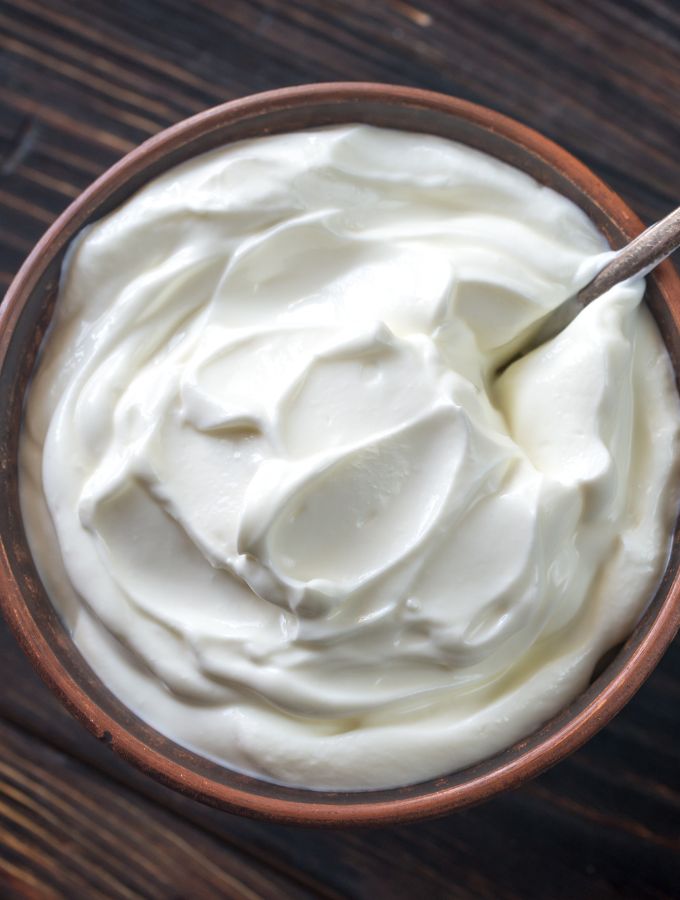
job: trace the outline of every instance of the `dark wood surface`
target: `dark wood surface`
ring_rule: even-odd
[[[277,86],[320,80],[379,80],[428,87],[484,103],[530,124],[572,150],[623,195],[646,221],[657,219],[680,201],[680,5],[672,0],[592,0],[588,2],[433,1],[291,0],[287,2],[208,0],[88,0],[84,2],[0,0],[0,287],[4,289],[37,237],[80,190],[126,151],[167,125],[226,99]],[[160,786],[123,764],[72,720],[38,680],[2,624],[0,636],[0,896],[33,898],[392,897],[471,898],[680,897],[680,650],[676,642],[646,686],[605,731],[568,760],[517,792],[442,820],[380,830],[318,831],[263,825],[207,809]]]

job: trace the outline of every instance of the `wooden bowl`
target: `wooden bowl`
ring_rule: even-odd
[[[582,695],[534,734],[491,759],[458,772],[402,788],[369,792],[317,792],[278,786],[234,772],[181,747],[140,720],[109,692],[83,659],[57,615],[39,579],[26,541],[19,504],[17,454],[23,401],[39,347],[53,309],[61,263],[68,244],[81,228],[117,207],[140,186],[163,171],[199,153],[239,139],[333,124],[357,122],[432,134],[462,142],[508,162],[561,193],[580,206],[615,248],[642,231],[642,223],[622,200],[572,156],[539,134],[493,111],[450,97],[402,87],[352,83],[315,85],[283,89],[231,102],[197,115],[159,134],[122,159],[73,202],[37,244],[9,289],[0,312],[0,456],[0,597],[6,619],[40,675],[68,708],[92,732],[124,758],[163,783],[217,808],[279,822],[338,825],[402,822],[449,812],[481,801],[505,789],[514,788],[565,757],[605,725],[635,693],[654,668],[680,625],[680,539],[677,527],[669,564],[661,585],[634,633]],[[680,372],[680,280],[669,262],[662,264],[649,279],[646,298],[667,345],[677,377]]]

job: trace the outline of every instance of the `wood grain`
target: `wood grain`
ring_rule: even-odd
[[[0,868],[20,879],[24,860],[29,861],[32,880],[74,896],[100,897],[235,896],[251,899],[259,897],[309,897],[309,893],[271,870],[253,866],[231,847],[202,833],[173,815],[149,803],[96,772],[97,771],[0,722],[0,820],[5,834],[0,853]]]
[[[133,146],[168,124],[223,100],[259,90],[308,81],[346,79],[392,81],[441,90],[489,105],[522,120],[563,144],[604,177],[648,222],[660,217],[679,202],[680,7],[671,0],[594,0],[590,3],[487,0],[384,2],[304,0],[235,0],[134,0],[71,2],[32,0],[0,0],[0,286],[5,287],[35,240],[78,191]],[[606,730],[566,762],[518,792],[441,821],[375,831],[323,832],[258,825],[202,807],[135,773],[72,721],[35,677],[3,626],[0,642],[0,895],[11,897],[413,897],[425,892],[434,898],[674,897],[680,883],[680,651],[676,643],[641,693]]]

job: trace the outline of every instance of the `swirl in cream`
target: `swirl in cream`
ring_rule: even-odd
[[[78,239],[65,266],[55,319],[30,396],[22,445],[22,501],[30,541],[44,580],[87,660],[124,702],[169,736],[244,771],[293,785],[356,789],[390,786],[441,774],[501,750],[558,711],[585,686],[599,656],[632,629],[664,567],[672,524],[679,410],[669,362],[649,314],[639,306],[643,281],[617,287],[585,310],[563,334],[495,378],[494,372],[532,322],[588,280],[607,247],[577,207],[520,172],[470,149],[428,136],[353,126],[272,137],[235,145],[201,156],[161,176]]]

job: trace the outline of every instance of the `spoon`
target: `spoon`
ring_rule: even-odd
[[[564,301],[540,320],[527,341],[509,362],[513,362],[554,337],[576,318],[583,308],[615,285],[636,275],[643,276],[680,247],[680,206],[664,218],[648,228],[620,250],[616,254],[584,288]],[[507,368],[507,363],[501,369]]]

